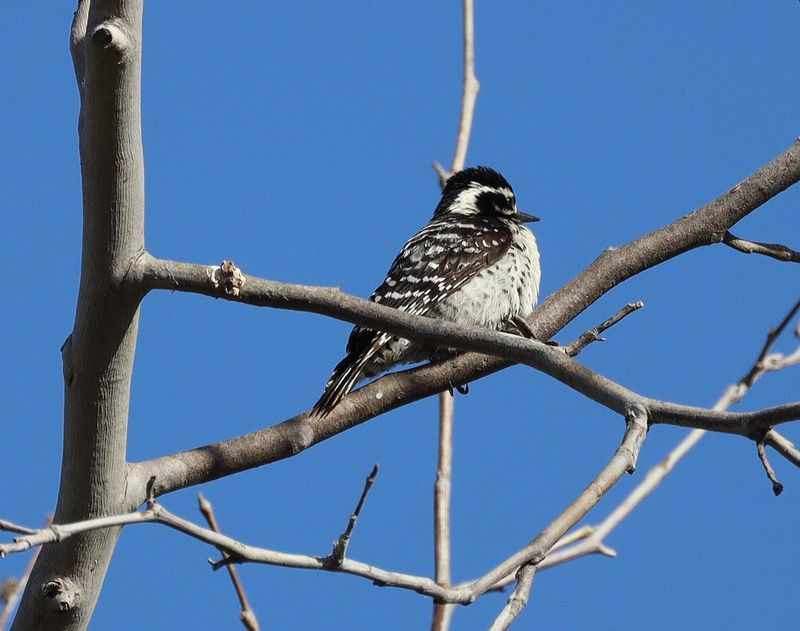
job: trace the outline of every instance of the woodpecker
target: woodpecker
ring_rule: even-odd
[[[498,330],[530,314],[538,297],[540,278],[539,252],[534,234],[523,224],[539,220],[518,210],[513,189],[502,175],[488,167],[473,167],[457,172],[448,179],[430,222],[408,241],[394,260],[383,283],[374,291],[368,300],[415,314]],[[348,340],[345,357],[336,365],[322,395],[312,409],[311,416],[320,418],[325,417],[356,384],[399,365],[419,362],[440,357],[448,349],[437,349],[390,334],[355,325]]]

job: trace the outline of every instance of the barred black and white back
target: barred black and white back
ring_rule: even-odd
[[[430,222],[408,241],[394,261],[384,281],[370,296],[369,300],[415,314],[493,329],[500,329],[515,316],[529,316],[538,297],[540,274],[539,254],[534,234],[522,224],[538,219],[518,211],[512,188],[502,175],[486,167],[461,170],[449,178]],[[336,366],[323,394],[312,410],[312,416],[326,416],[358,382],[377,375],[397,365],[420,362],[437,356],[437,350],[393,335],[356,326],[349,337],[345,358]]]

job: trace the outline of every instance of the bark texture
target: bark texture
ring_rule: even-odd
[[[126,441],[130,386],[137,334],[139,290],[123,283],[128,269],[144,249],[144,177],[140,120],[141,2],[90,2],[82,0],[75,15],[70,42],[81,101],[79,127],[83,198],[83,243],[80,286],[73,330],[62,349],[65,385],[64,440],[60,487],[54,522],[61,523],[117,513],[124,508],[126,481]],[[120,530],[108,529],[83,534],[70,545],[45,546],[40,555],[26,589],[12,629],[78,630],[88,626]]]

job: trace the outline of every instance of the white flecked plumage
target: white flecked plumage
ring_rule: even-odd
[[[522,224],[538,219],[518,211],[512,188],[500,174],[484,166],[460,171],[448,179],[431,221],[407,242],[393,263],[385,280],[368,299],[412,313],[493,329],[501,329],[513,318],[530,314],[538,297],[540,270],[538,247],[533,233]],[[336,366],[323,394],[312,410],[312,416],[326,416],[359,381],[378,375],[395,366],[440,357],[449,351],[419,344],[393,335],[356,326],[350,335],[345,358]]]

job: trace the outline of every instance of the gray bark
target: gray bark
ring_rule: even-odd
[[[65,381],[64,438],[60,487],[54,522],[61,523],[117,513],[124,508],[126,480],[126,444],[129,396],[137,332],[140,291],[124,282],[127,271],[144,249],[144,178],[140,119],[141,1],[101,2],[81,1],[72,28],[71,46],[81,100],[79,128],[83,194],[83,243],[80,285],[73,331],[62,349]],[[118,528],[86,533],[68,545],[53,545],[43,548],[27,586],[12,629],[83,630],[90,620],[118,535]]]

